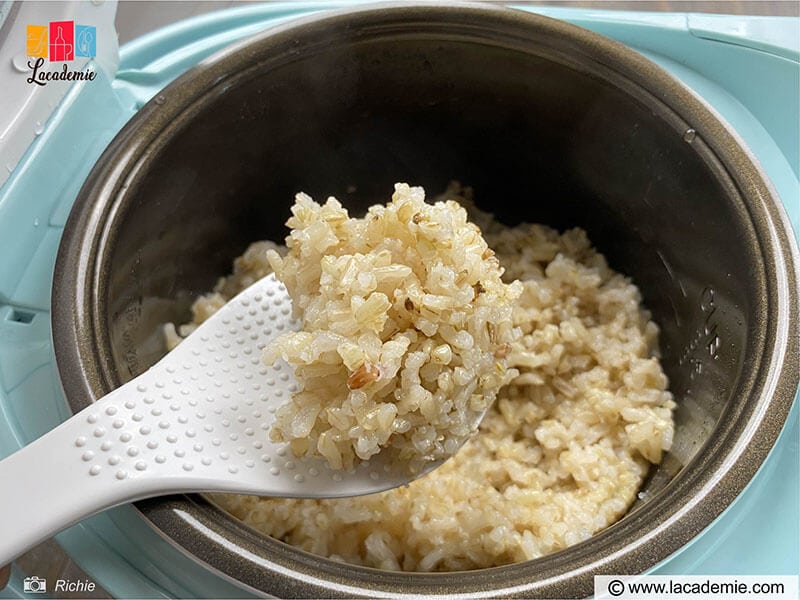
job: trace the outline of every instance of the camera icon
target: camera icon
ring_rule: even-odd
[[[46,593],[47,589],[46,580],[37,576],[30,576],[23,579],[23,592],[30,593]]]

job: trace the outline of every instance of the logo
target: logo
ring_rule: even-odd
[[[45,25],[27,25],[27,41],[26,48],[28,57],[37,58],[49,58],[50,62],[60,62],[71,61],[78,57],[96,57],[96,30],[95,26],[77,25],[72,21],[50,22],[49,27]]]
[[[48,71],[44,69],[46,58],[51,62],[71,62],[77,57],[91,58],[96,56],[96,28],[92,26],[76,24],[72,21],[55,21],[45,25],[27,25],[26,53],[29,58],[28,66],[33,72],[27,80],[28,83],[44,86],[48,81],[59,80],[73,81],[80,80],[93,80],[96,76],[96,72],[71,70],[63,63],[61,71]]]
[[[30,576],[23,579],[23,592],[30,593],[42,594],[47,592],[46,580],[37,576]]]

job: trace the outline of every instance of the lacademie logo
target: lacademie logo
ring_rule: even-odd
[[[95,26],[77,25],[72,21],[55,21],[45,25],[27,25],[27,38],[26,49],[28,57],[36,60],[28,60],[28,66],[33,72],[26,82],[44,86],[48,81],[59,80],[75,81],[80,80],[93,80],[96,76],[95,72],[69,70],[66,64],[62,65],[62,71],[44,71],[45,58],[52,62],[71,62],[77,57],[96,57],[96,30]]]

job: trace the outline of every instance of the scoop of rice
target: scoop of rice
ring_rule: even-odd
[[[285,284],[303,329],[278,337],[263,350],[267,364],[282,358],[293,367],[301,388],[278,412],[270,436],[273,441],[288,441],[295,455],[322,455],[333,468],[347,468],[384,450],[417,472],[428,463],[453,455],[476,429],[481,417],[495,399],[500,388],[518,374],[507,366],[510,349],[520,332],[512,326],[512,307],[523,290],[520,282],[502,283],[503,268],[462,206],[453,201],[426,203],[424,189],[399,183],[388,205],[373,205],[363,218],[352,218],[334,197],[320,205],[301,192],[292,208],[285,257],[270,249],[266,255],[277,277]]]

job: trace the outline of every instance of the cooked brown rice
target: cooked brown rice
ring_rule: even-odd
[[[351,563],[393,570],[439,571],[481,568],[536,558],[579,542],[620,519],[633,501],[651,462],[657,464],[672,442],[674,404],[657,356],[657,327],[643,307],[638,289],[630,280],[612,270],[579,228],[560,233],[543,225],[504,226],[473,206],[469,191],[451,185],[446,196],[466,207],[505,270],[505,281],[520,280],[523,289],[513,308],[513,324],[523,332],[507,353],[508,367],[520,372],[509,385],[502,388],[475,436],[445,464],[409,486],[370,496],[332,500],[273,499],[232,495],[215,495],[217,503],[259,531],[316,554]],[[270,271],[265,243],[259,241],[236,263],[234,276],[220,280],[213,293],[198,299],[193,308],[193,324],[178,328],[184,336],[236,292]],[[181,339],[172,328],[170,344]]]
[[[347,468],[380,452],[390,453],[390,460],[406,463],[416,473],[427,463],[449,457],[474,433],[486,409],[493,403],[499,390],[519,373],[507,367],[510,346],[521,333],[512,327],[512,306],[521,293],[521,283],[503,284],[501,266],[462,206],[453,201],[426,202],[423,188],[397,184],[390,203],[372,205],[363,218],[352,218],[334,197],[320,205],[301,192],[292,208],[285,256],[269,249],[267,259],[291,297],[295,315],[303,323],[300,331],[284,333],[265,347],[264,360],[270,365],[280,358],[291,364],[301,387],[277,412],[270,439],[289,443],[295,455],[323,456],[334,469]]]

